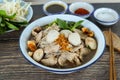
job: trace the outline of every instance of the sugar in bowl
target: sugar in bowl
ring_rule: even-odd
[[[101,25],[109,26],[114,24],[118,22],[119,20],[119,15],[114,9],[108,8],[100,8],[96,9],[96,11],[94,13],[94,17],[98,23],[103,24]]]

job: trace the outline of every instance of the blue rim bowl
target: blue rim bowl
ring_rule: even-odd
[[[85,2],[75,2],[71,4],[70,4],[69,8],[69,12],[74,15],[84,18],[87,18],[91,16],[91,15],[94,11],[94,6],[92,4]],[[81,8],[85,9],[89,11],[89,14],[84,15],[80,15],[73,13],[76,12],[74,11],[78,9]]]
[[[104,7],[105,8],[100,8],[96,9],[93,15],[97,22],[103,25],[108,26],[112,25],[118,22],[120,18],[118,13],[113,9]],[[104,18],[104,13],[109,13],[115,18],[112,20],[109,19],[108,21],[104,19],[100,19],[98,16],[97,18],[98,14],[103,14],[102,18],[103,16]],[[105,17],[106,17],[106,16],[105,15]]]
[[[60,74],[66,74],[78,71],[86,68],[87,67],[88,67],[93,64],[103,55],[103,51],[104,51],[106,45],[105,44],[105,39],[103,34],[101,30],[93,23],[86,19],[76,16],[72,15],[65,14],[63,15],[53,15],[44,17],[36,20],[29,24],[23,31],[20,37],[19,43],[21,52],[25,59],[31,63],[33,65],[39,68],[41,68],[50,72]],[[38,26],[42,26],[50,23],[56,19],[58,18],[69,21],[74,21],[76,22],[80,20],[84,20],[84,23],[83,21],[82,25],[88,28],[93,31],[94,31],[95,35],[98,45],[96,52],[92,59],[88,61],[88,62],[84,64],[73,68],[61,69],[48,67],[37,62],[30,57],[27,52],[27,41],[29,38],[31,34],[32,29]]]

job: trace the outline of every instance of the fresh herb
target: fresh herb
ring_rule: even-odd
[[[58,19],[55,20],[54,23],[58,24],[61,29],[67,29],[73,31],[77,28],[81,28],[82,27],[81,24],[83,21],[84,20],[77,21],[79,22],[68,21],[62,20],[58,18]]]
[[[67,23],[66,21],[59,19],[57,19],[56,22],[60,27],[60,28],[65,29],[70,29],[70,28]]]
[[[67,22],[68,26],[74,26],[75,22],[71,21],[69,21]]]
[[[0,11],[0,34],[2,34],[9,30],[19,30],[19,26],[20,27],[25,25],[29,22],[25,21],[20,22],[14,21],[12,20],[15,18],[16,14],[15,12],[13,15],[9,15],[5,12],[7,11],[1,10]]]
[[[75,31],[73,30],[76,29],[78,27],[82,27],[80,24],[84,21],[82,20],[77,22],[71,27],[71,31]]]

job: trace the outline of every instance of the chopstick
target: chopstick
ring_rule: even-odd
[[[113,41],[111,28],[109,28],[109,37],[110,49],[110,80],[116,80],[116,72],[115,63],[114,52]]]

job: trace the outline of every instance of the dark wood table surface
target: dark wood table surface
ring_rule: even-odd
[[[1,35],[0,36],[0,80],[109,80],[109,49],[110,48],[106,47],[103,55],[96,63],[89,67],[85,69],[74,73],[63,75],[56,74],[48,72],[44,70],[38,68],[34,66],[25,60],[21,53],[19,46],[19,38],[24,28],[22,28],[18,31],[15,31]],[[95,8],[96,9],[100,7],[109,7],[115,9],[120,15],[120,3],[95,3],[93,4]],[[34,20],[42,17],[45,16],[45,15],[42,10],[42,5],[32,5],[34,13],[33,17],[30,22],[34,21]],[[120,52],[115,51],[115,62],[117,70],[117,80],[120,80]],[[120,35],[120,20],[119,22],[114,25],[113,24],[112,31],[115,32],[119,37]],[[102,28],[105,27],[101,25],[97,23],[96,23],[92,15],[89,19],[88,17],[88,19],[96,24],[102,30],[106,30],[109,28]]]

